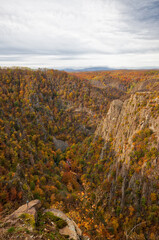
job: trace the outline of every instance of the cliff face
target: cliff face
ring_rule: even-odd
[[[123,102],[119,100],[114,100],[111,104],[108,112],[104,120],[103,119],[96,131],[96,136],[102,136],[106,143],[103,150],[107,149],[108,142],[115,156],[115,159],[111,165],[106,177],[109,179],[113,171],[115,172],[110,193],[110,199],[112,198],[113,194],[116,190],[116,183],[117,179],[121,178],[121,206],[123,207],[125,203],[125,194],[129,189],[131,193],[126,196],[130,203],[131,201],[135,202],[136,206],[139,206],[142,198],[146,198],[147,202],[151,203],[150,195],[159,193],[156,187],[159,174],[159,98],[156,93],[148,92],[138,92],[138,93],[131,95],[131,97]],[[140,194],[136,196],[136,189],[138,189]],[[101,159],[103,156],[103,151],[101,154]]]
[[[100,135],[107,141],[113,140],[113,147],[115,151],[118,155],[118,161],[121,160],[127,164],[131,163],[130,162],[130,153],[133,147],[133,136],[144,129],[148,128],[153,131],[153,133],[156,137],[156,143],[152,143],[156,147],[158,147],[157,144],[159,141],[159,101],[159,97],[153,93],[140,92],[133,95],[127,100],[123,102],[119,100],[114,100],[111,104],[108,112],[105,119],[101,123],[96,132],[97,135]]]

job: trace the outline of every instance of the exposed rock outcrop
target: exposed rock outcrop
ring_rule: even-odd
[[[10,215],[5,218],[5,222],[9,222],[13,220],[14,219],[18,219],[21,215],[26,213],[31,215],[33,216],[35,221],[36,221],[36,217],[37,211],[41,206],[41,204],[40,200],[36,199],[37,200],[34,200],[25,204],[20,207]]]
[[[8,236],[8,233],[10,233],[10,231],[15,231],[15,229],[20,229],[22,230],[27,229],[27,231],[31,232],[34,230],[36,221],[37,219],[37,210],[41,207],[41,203],[40,200],[34,200],[26,204],[25,204],[20,207],[15,211],[11,214],[3,219],[2,218],[2,223],[0,226],[1,229],[0,234],[0,239],[12,239],[11,236]],[[17,238],[12,238],[15,239]]]
[[[33,200],[28,203],[23,205],[11,214],[0,221],[0,229],[1,227],[0,235],[0,239],[6,240],[11,239],[25,239],[48,239],[47,234],[53,234],[55,237],[55,239],[61,239],[84,240],[88,240],[90,239],[82,235],[82,231],[78,227],[74,221],[61,211],[56,209],[49,209],[45,210],[41,209],[41,204],[40,200]],[[37,227],[42,225],[42,229]]]
[[[47,209],[49,210],[45,210],[45,212],[51,212],[56,216],[62,219],[67,222],[67,225],[63,228],[59,230],[60,234],[63,235],[68,235],[70,239],[79,240],[82,238],[82,232],[78,227],[75,222],[71,219],[65,214],[61,211],[56,209]]]
[[[69,146],[67,142],[60,140],[59,140],[54,137],[53,136],[53,141],[55,145],[56,150],[60,149],[61,151],[65,151],[67,147],[68,149],[68,145]]]
[[[113,140],[113,146],[115,151],[118,155],[118,160],[121,160],[128,164],[130,160],[130,155],[129,155],[132,150],[133,145],[132,139],[134,134],[146,127],[147,127],[153,131],[157,139],[157,142],[159,142],[159,116],[157,111],[153,111],[153,109],[159,107],[159,99],[154,93],[148,92],[141,92],[133,95],[127,100],[123,102],[119,100],[114,100],[111,104],[108,112],[105,119],[101,123],[97,129],[96,134],[101,136],[107,141]]]
[[[107,180],[111,179],[111,185],[109,195],[109,201],[112,205],[112,198],[116,191],[117,182],[121,178],[120,191],[121,193],[119,199],[120,205],[123,209],[127,192],[127,202],[133,202],[134,206],[138,209],[142,206],[141,199],[146,199],[147,203],[151,203],[150,195],[153,193],[158,194],[159,192],[154,186],[157,185],[159,174],[159,102],[159,98],[156,92],[138,92],[123,102],[119,100],[114,100],[111,104],[108,113],[99,126],[96,131],[96,136],[102,136],[106,143],[103,148],[100,158],[102,159],[104,155],[104,152],[108,145],[113,153],[113,160],[105,176]]]

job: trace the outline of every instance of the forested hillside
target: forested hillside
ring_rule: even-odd
[[[40,199],[44,208],[54,207],[67,213],[92,240],[117,239],[141,239],[157,240],[159,235],[159,100],[159,71],[155,70],[145,71],[112,71],[69,73],[63,71],[51,70],[9,69],[0,69],[0,209],[2,217],[10,213],[28,200]],[[44,235],[42,239],[48,239]]]

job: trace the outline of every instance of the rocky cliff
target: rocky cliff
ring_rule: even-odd
[[[134,203],[138,208],[141,207],[143,198],[148,203],[152,202],[153,195],[157,196],[159,192],[157,185],[159,177],[159,98],[156,92],[137,92],[128,99],[123,102],[120,100],[116,100],[112,101],[108,112],[105,118],[101,122],[96,132],[96,136],[102,136],[105,141],[105,144],[101,153],[101,160],[103,157],[103,152],[107,149],[113,153],[114,157],[112,162],[109,167],[109,171],[105,174],[105,178],[112,181],[109,198],[111,200],[115,193],[118,183],[117,181],[121,180],[121,185],[120,187],[121,193],[118,197],[121,207],[123,208],[126,198],[128,203]],[[113,179],[111,178],[113,173]]]
[[[158,147],[157,144],[159,141],[159,98],[156,93],[146,92],[138,92],[130,97],[129,99],[123,102],[120,100],[114,100],[111,104],[108,112],[106,116],[97,129],[96,134],[101,136],[107,141],[113,140],[113,147],[115,151],[118,155],[118,160],[121,160],[128,164],[130,163],[130,153],[133,147],[133,136],[137,133],[145,128],[151,129],[156,137],[156,142],[155,146]]]

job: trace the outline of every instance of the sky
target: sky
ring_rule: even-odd
[[[159,0],[0,0],[0,66],[22,66],[34,68],[54,68],[58,69],[71,68],[77,69],[81,68],[92,67],[127,68],[159,68]]]

